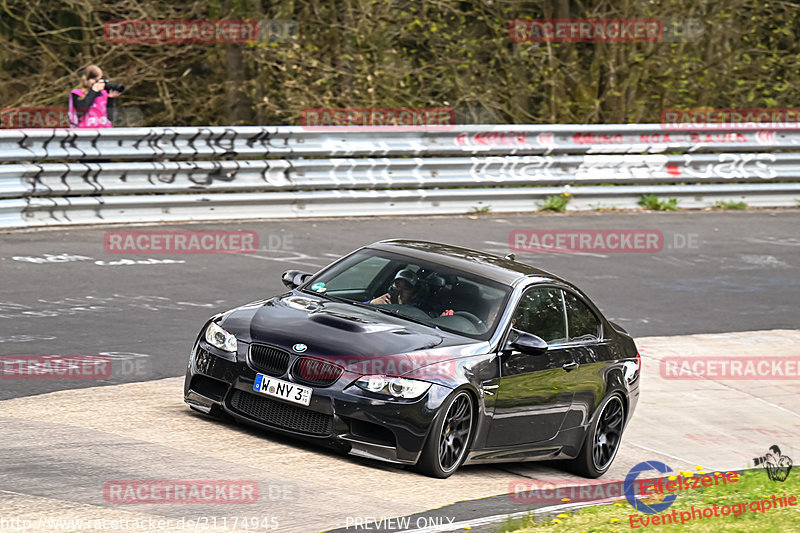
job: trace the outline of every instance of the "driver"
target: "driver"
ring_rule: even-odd
[[[396,275],[391,286],[397,291],[397,300],[399,304],[409,305],[417,307],[421,307],[422,302],[419,301],[418,280],[418,275],[413,271],[407,268],[399,271]],[[370,304],[386,305],[391,303],[391,294],[388,292],[369,301]]]

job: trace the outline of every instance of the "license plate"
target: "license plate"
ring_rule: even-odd
[[[254,385],[254,390],[270,396],[306,406],[310,405],[310,400],[312,393],[312,389],[258,373],[256,377]]]

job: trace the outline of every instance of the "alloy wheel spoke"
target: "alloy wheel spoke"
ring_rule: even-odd
[[[593,458],[595,462],[595,466],[599,469],[605,468],[614,455],[620,440],[622,425],[624,419],[622,405],[618,400],[613,399],[606,406],[600,417],[595,434],[595,442],[593,452]]]
[[[450,411],[452,413],[450,418],[454,420],[460,418],[463,414],[464,406],[462,402],[461,403],[460,398],[451,406]]]
[[[470,431],[472,414],[469,400],[464,396],[459,396],[448,409],[440,437],[439,456],[440,464],[443,469],[448,470],[456,465],[465,451],[467,439]]]
[[[617,426],[622,422],[622,418],[621,413],[617,413],[612,417],[608,417],[605,423],[608,427],[615,427]]]

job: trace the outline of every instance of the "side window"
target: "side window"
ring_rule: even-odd
[[[390,261],[389,259],[376,256],[372,256],[351,267],[329,281],[326,286],[329,291],[344,290],[363,290],[367,288],[373,280]]]
[[[566,341],[566,325],[564,315],[564,310],[561,290],[553,288],[533,288],[524,293],[512,319],[512,326],[519,330],[539,336],[549,344],[558,344]]]
[[[569,337],[570,341],[580,341],[593,340],[599,338],[600,330],[600,324],[593,312],[580,300],[574,295],[565,291],[565,302],[567,311],[568,327]]]

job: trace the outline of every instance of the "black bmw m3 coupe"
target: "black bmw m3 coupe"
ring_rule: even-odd
[[[462,464],[506,461],[561,460],[577,474],[594,478],[606,473],[616,456],[624,430],[635,409],[639,394],[640,357],[631,336],[610,322],[577,287],[556,276],[506,257],[433,242],[390,240],[366,246],[338,260],[315,274],[292,270],[282,275],[289,292],[211,317],[203,327],[191,351],[184,387],[185,402],[192,408],[214,416],[229,417],[267,430],[321,442],[355,455],[409,465],[428,475],[447,478]]]

